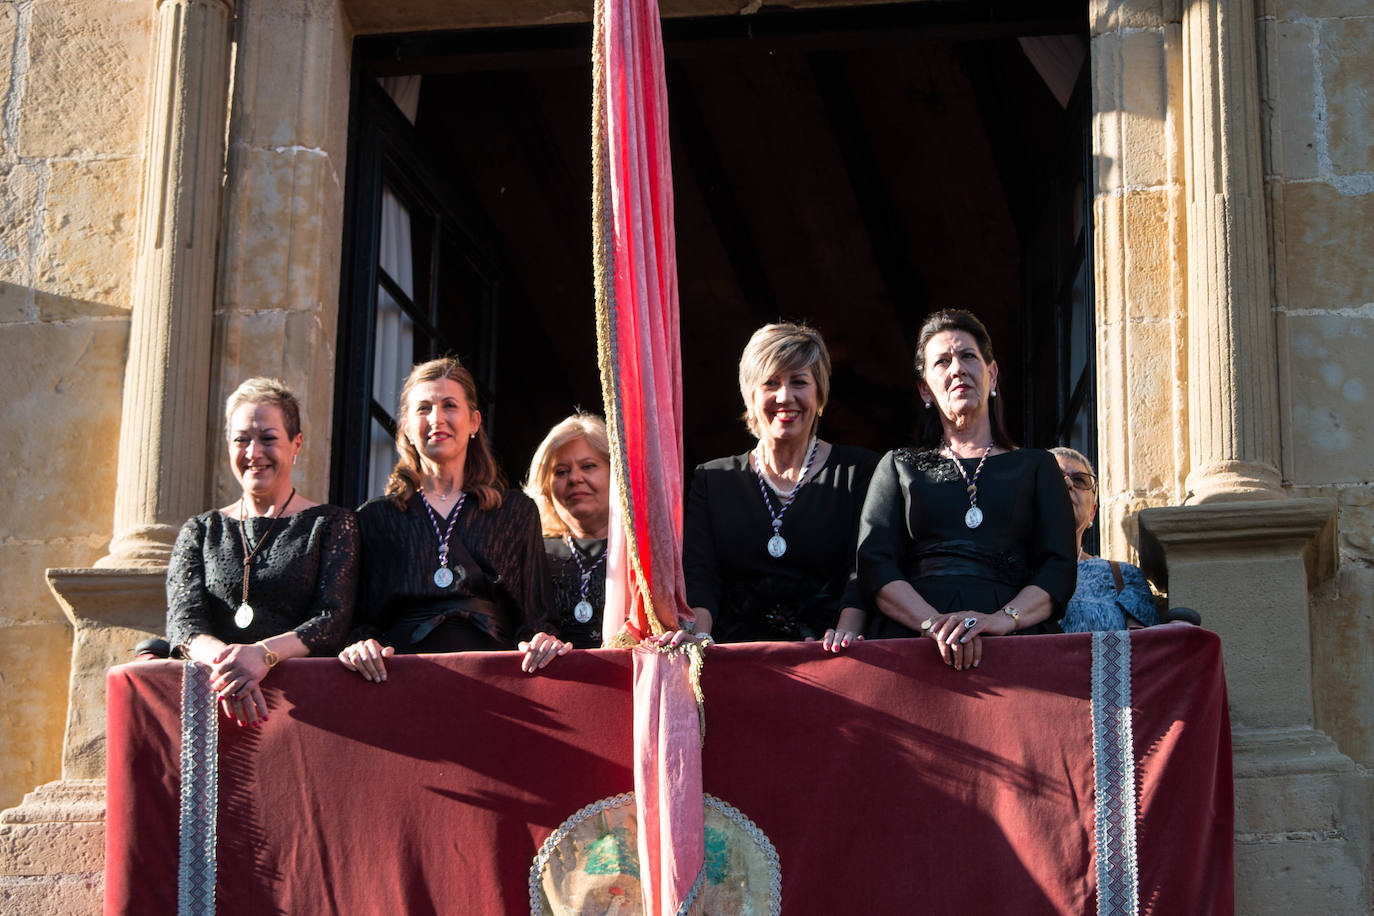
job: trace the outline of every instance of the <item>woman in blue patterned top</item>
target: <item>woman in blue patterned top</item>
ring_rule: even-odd
[[[1085,456],[1070,448],[1061,447],[1051,449],[1063,473],[1074,508],[1078,546],[1078,566],[1077,589],[1068,604],[1062,625],[1065,632],[1084,632],[1098,630],[1118,630],[1136,626],[1157,624],[1159,620],[1154,599],[1143,572],[1135,565],[1089,556],[1082,548],[1083,534],[1092,524],[1097,509],[1096,488],[1097,482],[1092,466]]]

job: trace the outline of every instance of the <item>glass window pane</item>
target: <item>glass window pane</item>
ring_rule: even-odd
[[[414,322],[384,287],[377,288],[377,303],[375,320],[372,387],[374,400],[390,413],[397,409],[400,388],[415,358]]]
[[[370,422],[367,498],[383,495],[389,475],[396,462],[395,441],[375,418]]]

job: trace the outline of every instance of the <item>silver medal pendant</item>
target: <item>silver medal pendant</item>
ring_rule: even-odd
[[[451,586],[454,580],[454,575],[452,570],[446,566],[441,566],[433,573],[433,580],[436,586],[440,588],[447,588]]]
[[[769,540],[767,544],[767,550],[770,555],[775,558],[779,558],[783,556],[787,549],[787,541],[779,534],[774,534]]]
[[[254,618],[254,610],[248,602],[244,601],[238,607],[234,616],[234,622],[237,627],[241,629],[246,629],[252,622]]]
[[[593,613],[593,608],[590,602],[584,599],[578,602],[574,608],[574,617],[577,622],[582,623],[587,623],[592,619]]]
[[[966,526],[970,529],[976,529],[983,523],[983,512],[978,506],[972,506],[966,513],[964,519]]]

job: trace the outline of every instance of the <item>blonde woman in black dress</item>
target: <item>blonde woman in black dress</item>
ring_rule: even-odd
[[[866,449],[827,442],[819,436],[819,420],[828,400],[831,362],[820,333],[807,326],[780,322],[762,327],[751,337],[740,360],[739,378],[747,425],[757,441],[749,452],[699,465],[693,476],[684,525],[684,565],[688,603],[695,611],[697,629],[722,642],[762,640],[814,640],[837,652],[860,638],[866,616],[852,576],[858,516],[877,456]]]
[[[245,726],[266,720],[268,709],[259,685],[281,658],[336,653],[349,630],[354,606],[358,552],[358,528],[351,510],[316,503],[299,493],[292,484],[292,470],[303,444],[298,402],[276,379],[252,378],[241,384],[226,401],[226,437],[231,468],[243,491],[238,501],[187,520],[174,547],[167,574],[167,639],[178,655],[210,666],[212,683],[226,714]]]
[[[553,597],[560,637],[578,648],[600,648],[603,642],[602,623],[605,598],[606,556],[609,518],[610,476],[609,447],[605,423],[600,417],[578,412],[555,425],[534,453],[524,489],[538,507],[553,587]]]
[[[924,405],[919,447],[890,452],[879,462],[868,491],[859,530],[858,575],[864,591],[882,612],[872,634],[879,637],[932,636],[943,660],[961,671],[980,665],[983,638],[1018,633],[1055,632],[1075,585],[1075,518],[1058,464],[1047,451],[1017,448],[1003,426],[998,388],[998,369],[986,329],[975,316],[959,309],[934,313],[922,326],[916,353],[918,385]]]

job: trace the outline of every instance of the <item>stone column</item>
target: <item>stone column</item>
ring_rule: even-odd
[[[1200,0],[1186,4],[1183,17],[1185,84],[1184,95],[1188,246],[1188,393],[1190,472],[1187,477],[1188,501],[1200,503],[1220,499],[1260,499],[1282,496],[1277,421],[1277,359],[1272,312],[1260,142],[1259,84],[1256,49],[1254,0]]]
[[[150,99],[128,359],[124,385],[112,543],[98,567],[165,566],[180,523],[203,508],[212,308],[228,85],[232,0],[161,0],[157,6],[153,85]]]

